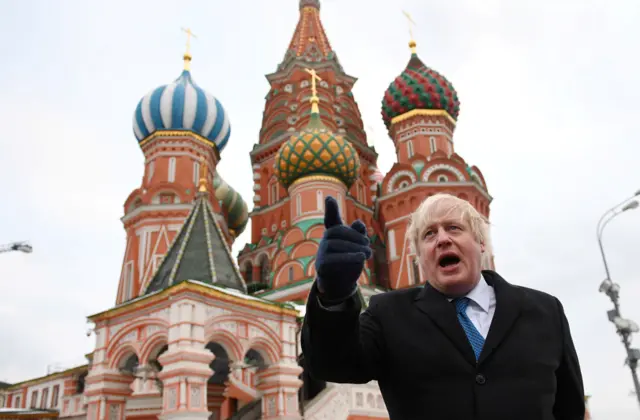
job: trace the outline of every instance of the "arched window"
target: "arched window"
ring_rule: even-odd
[[[137,369],[139,366],[139,360],[136,354],[131,354],[122,364],[120,368],[121,373],[126,373],[132,375],[136,373]]]
[[[123,271],[123,280],[122,301],[125,302],[133,298],[134,296],[134,261],[129,261],[125,263]]]
[[[359,181],[356,185],[357,193],[357,198],[359,202],[364,203],[365,199],[364,188],[360,182]]]
[[[85,381],[88,374],[88,372],[83,372],[85,373],[80,374],[78,378],[77,378],[75,394],[83,394],[85,389]],[[135,356],[136,358],[136,362],[137,360],[137,356]]]
[[[431,153],[433,153],[437,150],[436,143],[436,138],[432,136],[429,138],[430,144]]]
[[[268,199],[269,205],[276,203],[279,199],[278,180],[274,177],[273,176],[269,182],[268,193]]]
[[[253,266],[251,262],[247,262],[245,265],[244,274],[245,282],[248,284],[252,283],[253,279]]]
[[[270,269],[270,267],[268,259],[266,255],[263,255],[260,260],[259,267],[260,265],[260,282],[263,283],[268,283],[269,279]]]
[[[154,173],[155,161],[151,161],[148,166],[147,179],[148,182],[150,182],[152,178]]]
[[[175,181],[176,169],[176,158],[172,156],[169,160],[168,167],[168,182],[173,182]]]
[[[407,142],[407,152],[408,158],[410,158],[414,155],[414,151],[412,141],[410,140],[408,141]]]
[[[288,280],[289,282],[293,282],[294,278],[294,268],[295,267],[292,266],[288,267]]]
[[[200,162],[196,161],[194,161],[193,164],[193,177],[194,185],[198,186],[199,182],[200,172]]]

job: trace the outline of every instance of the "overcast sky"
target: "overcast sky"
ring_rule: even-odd
[[[252,174],[248,152],[257,141],[268,84],[264,77],[281,61],[298,19],[298,0],[83,2],[85,1],[0,1],[0,191],[0,243],[26,239],[33,243],[34,254],[13,253],[0,255],[0,380],[15,382],[46,374],[48,365],[71,367],[93,349],[93,338],[86,338],[86,316],[107,309],[114,303],[126,238],[120,220],[127,195],[141,184],[143,157],[132,133],[132,114],[139,99],[153,87],[173,81],[181,72],[185,38],[179,27],[190,26],[198,37],[192,44],[194,80],[224,103],[232,123],[232,135],[218,171],[252,204]],[[462,102],[455,138],[456,152],[483,171],[492,197],[491,216],[497,269],[509,282],[539,288],[562,299],[571,325],[595,419],[638,420],[639,416],[623,348],[606,315],[612,304],[597,289],[605,274],[595,238],[595,224],[603,212],[640,188],[637,166],[640,120],[640,61],[638,54],[640,3],[636,0],[454,0],[442,1],[322,0],[322,17],[328,36],[346,71],[359,78],[354,91],[383,173],[391,167],[395,155],[380,116],[380,101],[389,83],[402,71],[409,57],[407,23],[400,10],[409,10],[418,24],[415,32],[421,60],[450,78]],[[638,252],[640,245],[640,211],[624,213],[608,226],[604,239],[613,278],[621,285],[623,315],[640,322]],[[234,255],[250,237],[245,232],[234,245]]]

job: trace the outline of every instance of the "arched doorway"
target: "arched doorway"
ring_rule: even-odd
[[[231,360],[227,351],[222,345],[216,342],[210,342],[204,347],[208,350],[212,352],[215,356],[209,366],[212,370],[213,374],[209,379],[207,385],[207,408],[212,413],[211,418],[217,419],[221,419],[237,411],[237,401],[235,406],[231,401],[227,401],[225,395],[226,385],[229,377]]]

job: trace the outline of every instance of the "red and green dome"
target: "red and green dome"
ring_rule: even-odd
[[[389,128],[393,118],[416,109],[427,110],[445,110],[455,121],[458,117],[460,104],[455,90],[451,83],[443,76],[434,70],[426,66],[414,52],[406,68],[390,85],[386,92],[382,101],[382,115],[385,125]]]
[[[321,121],[318,112],[312,112],[310,121],[307,127],[284,143],[277,153],[274,164],[276,175],[282,184],[287,188],[298,179],[311,175],[326,175],[333,176],[339,179],[349,188],[357,178],[360,165],[358,153],[348,140],[340,135],[334,135]]]

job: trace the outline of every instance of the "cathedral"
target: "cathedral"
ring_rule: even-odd
[[[346,223],[359,219],[366,223],[374,252],[359,280],[359,295],[365,308],[372,294],[424,283],[413,251],[404,237],[411,214],[427,196],[444,191],[468,200],[488,219],[492,200],[480,168],[467,163],[455,150],[453,137],[460,109],[458,95],[450,81],[420,60],[414,40],[410,42],[406,65],[398,63],[399,74],[381,94],[381,115],[396,150],[396,161],[385,175],[377,167],[378,152],[369,144],[353,89],[357,79],[345,72],[324,30],[320,17],[320,0],[299,0],[299,19],[292,38],[275,72],[267,75],[269,85],[258,140],[249,153],[254,185],[250,204],[231,187],[231,174],[220,174],[217,169],[233,130],[223,104],[195,81],[189,50],[184,56],[184,69],[174,81],[152,89],[140,99],[133,114],[133,133],[145,158],[143,179],[124,201],[122,221],[127,238],[114,307],[89,316],[96,345],[85,365],[15,384],[0,384],[0,418],[55,418],[96,420],[147,419],[277,419],[360,420],[389,418],[378,387],[374,382],[356,385],[318,382],[305,373],[299,334],[304,313],[304,304],[315,275],[315,256],[323,231],[324,199],[328,194],[336,198]],[[251,239],[235,257],[230,248],[248,225]],[[494,268],[493,255],[489,252],[483,267]]]

